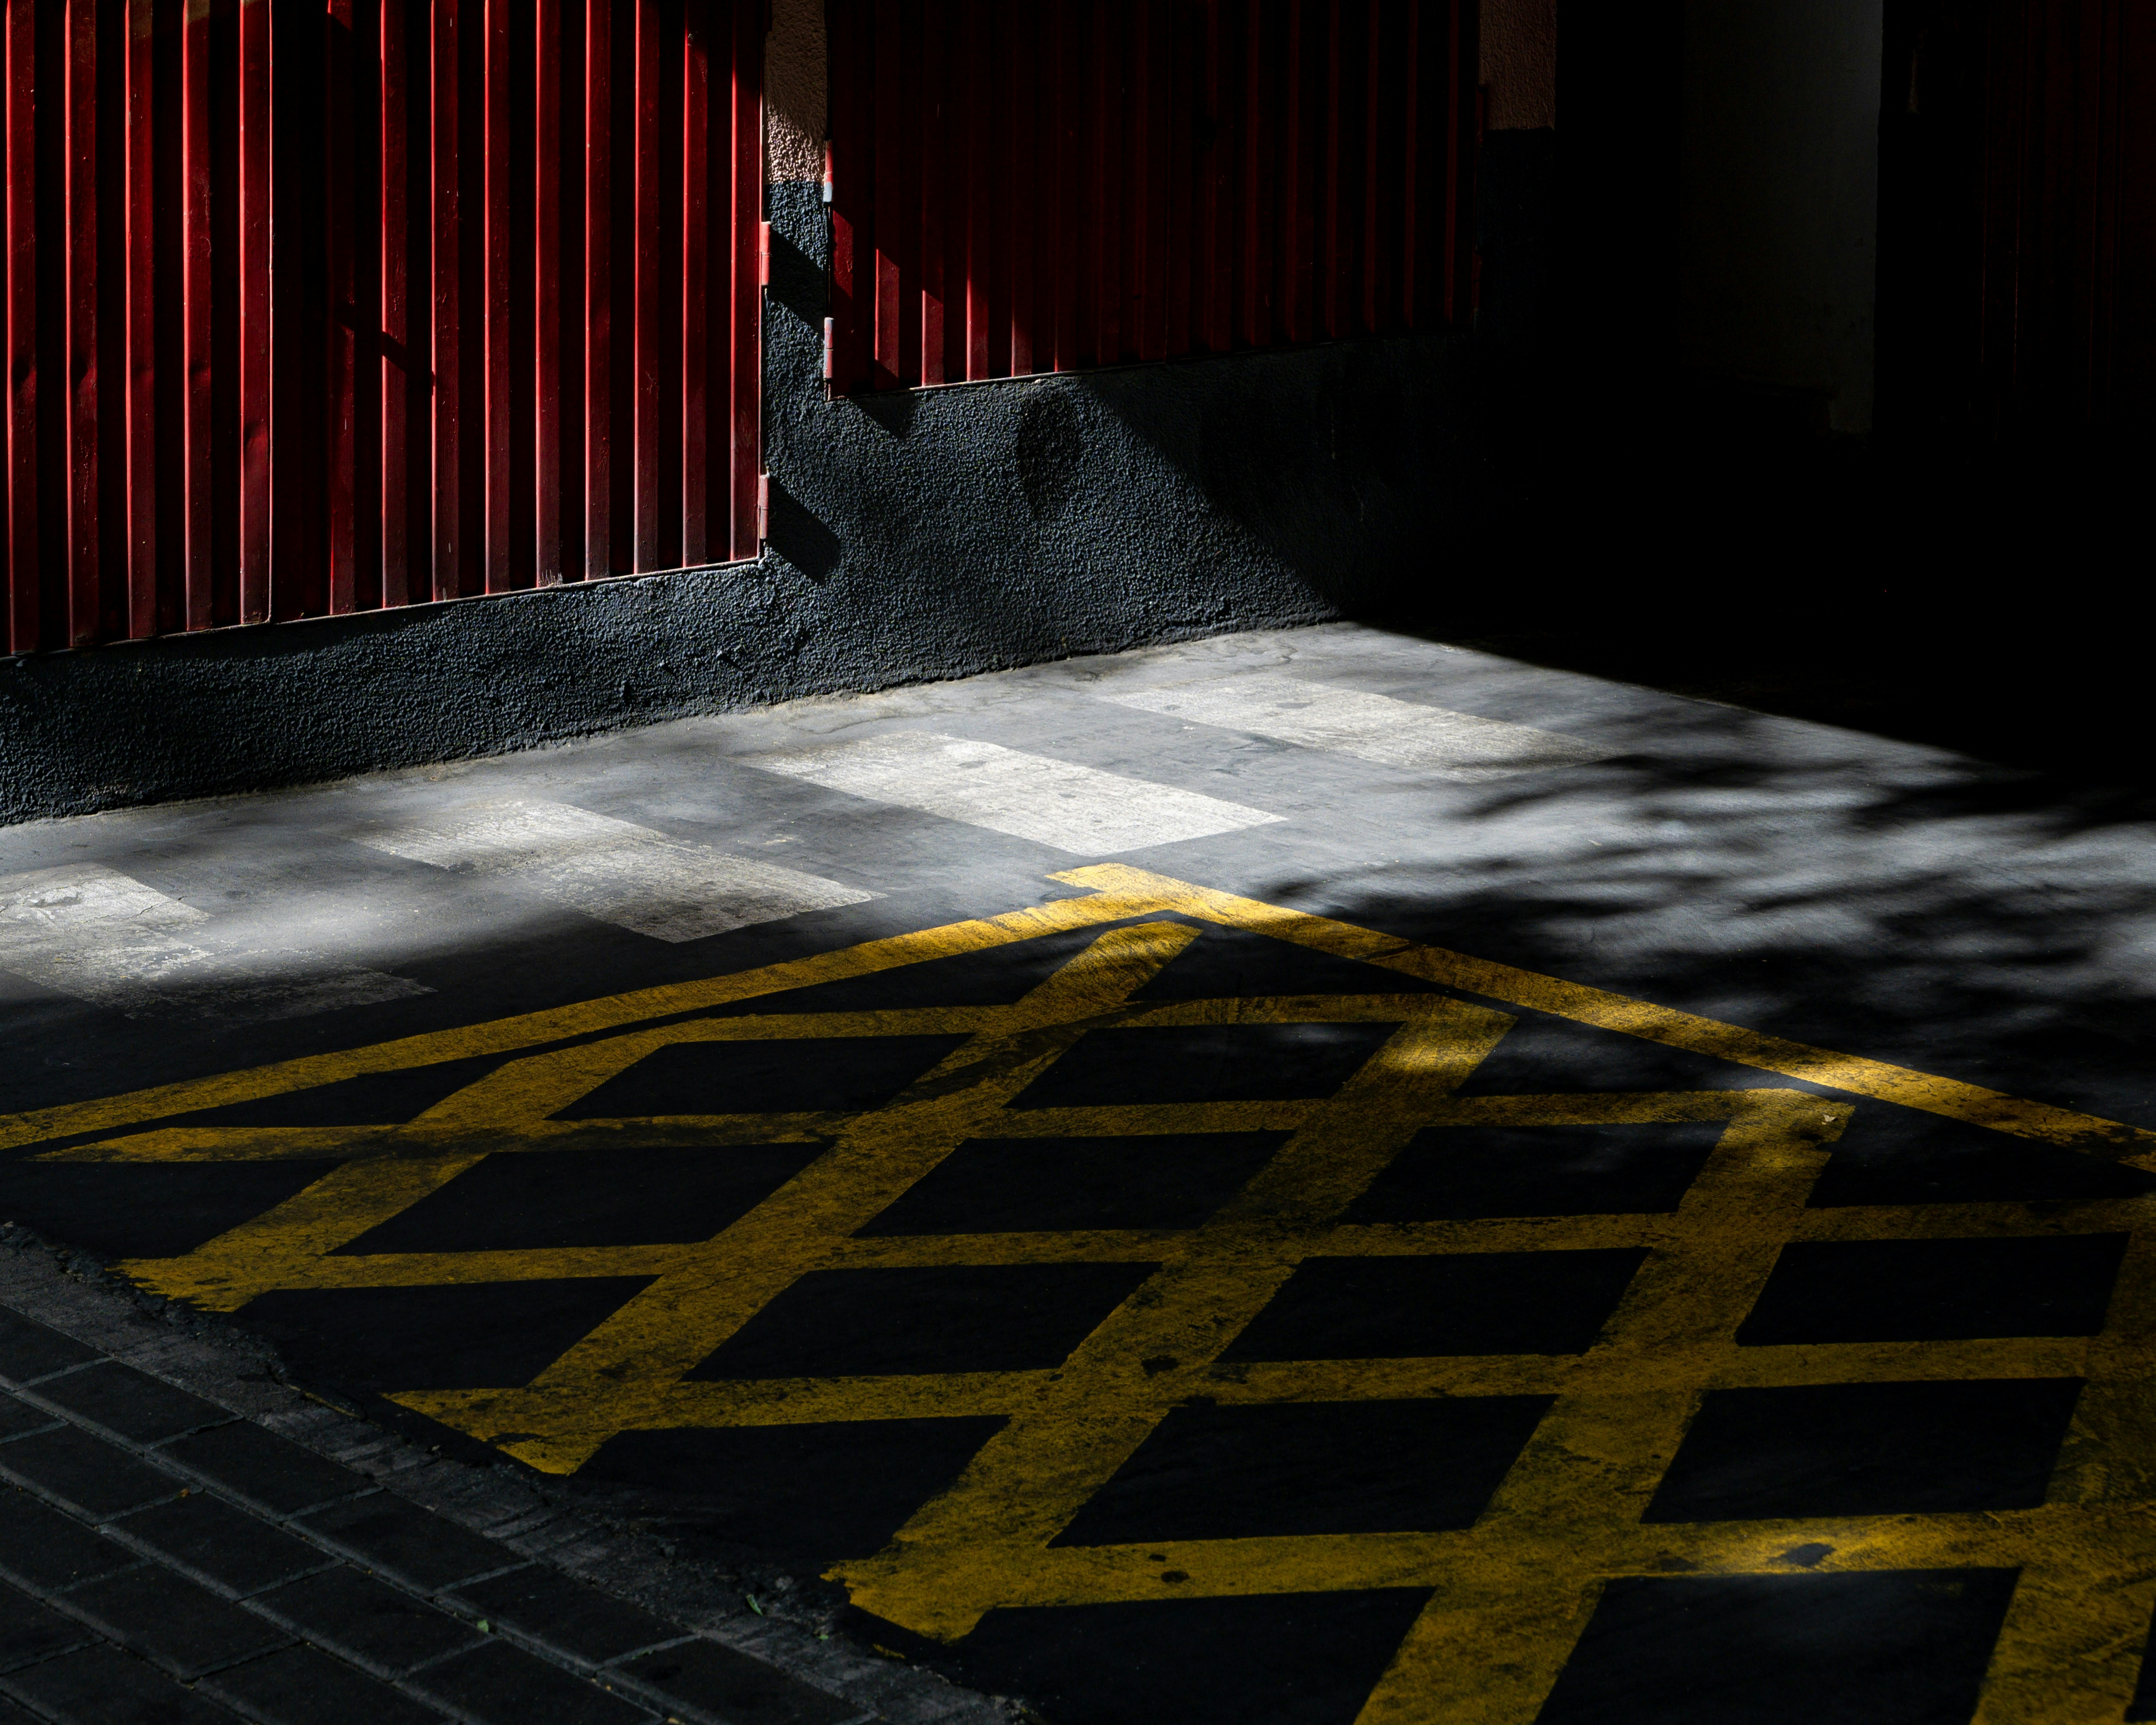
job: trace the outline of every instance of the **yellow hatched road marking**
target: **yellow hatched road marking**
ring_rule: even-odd
[[[323,1159],[338,1166],[287,1200],[184,1256],[126,1266],[144,1284],[224,1310],[276,1288],[384,1288],[615,1276],[646,1285],[528,1384],[395,1398],[544,1469],[570,1472],[624,1431],[988,1415],[1003,1422],[952,1487],[926,1502],[880,1553],[834,1569],[862,1606],[927,1635],[957,1639],[998,1607],[1383,1587],[1428,1589],[1430,1599],[1363,1710],[1367,1725],[1439,1718],[1522,1725],[1539,1710],[1607,1580],[1630,1575],[1789,1573],[1792,1548],[1826,1548],[1815,1573],[1974,1566],[2022,1571],[1984,1691],[1979,1725],[2118,1720],[2132,1691],[2156,1590],[2156,1238],[2148,1200],[1808,1208],[1809,1191],[1851,1105],[1785,1088],[1468,1098],[1456,1091],[1514,1022],[1495,1007],[1430,993],[1147,1002],[1138,993],[1199,932],[1160,914],[1258,932],[1466,993],[2138,1166],[2156,1166],[2156,1133],[1714,1021],[1115,865],[1056,875],[1096,894],[715,978],[0,1120],[0,1147],[69,1138],[44,1160],[116,1163]],[[1170,1413],[1196,1398],[1228,1406],[1470,1396],[1548,1397],[1548,1409],[1475,1526],[1461,1529],[1074,1547],[1052,1543]],[[2023,1511],[1685,1524],[1641,1520],[1704,1394],[1727,1388],[2056,1378],[2087,1380],[2044,1504]],[[805,1275],[834,1270],[1114,1263],[1146,1267],[1143,1281],[1053,1370],[704,1381],[688,1373]],[[1789,1241],[2005,1238],[2099,1233],[2132,1236],[2102,1334],[2092,1337],[1738,1347],[1733,1336]],[[1581,1355],[1236,1362],[1220,1355],[1308,1259],[1614,1249],[1645,1254],[1617,1309]],[[352,1245],[492,1154],[671,1145],[709,1151],[786,1142],[824,1147],[795,1176],[711,1240],[610,1247],[368,1254]],[[857,1232],[969,1139],[1260,1132],[1284,1141],[1243,1189],[1193,1229],[863,1236]],[[1717,1122],[1719,1137],[1676,1211],[1391,1224],[1352,1223],[1348,1209],[1417,1132],[1432,1127]],[[1089,1031],[1235,1024],[1360,1024],[1389,1027],[1383,1042],[1332,1096],[1308,1101],[1022,1107],[1019,1096]],[[557,1116],[659,1050],[688,1044],[926,1035],[963,1040],[891,1103],[863,1111],[564,1120]],[[835,1013],[738,1012],[759,997],[1091,927],[1090,943],[1013,1004]],[[495,1069],[401,1127],[228,1127],[166,1123],[205,1108],[485,1054]]]

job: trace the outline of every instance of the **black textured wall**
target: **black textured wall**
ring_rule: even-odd
[[[773,281],[767,323],[767,464],[773,475],[770,543],[761,563],[0,661],[0,821],[278,784],[519,747],[619,726],[812,694],[948,677],[1081,652],[1405,606],[1426,614],[1459,591],[1481,520],[1504,491],[1481,433],[1479,352],[1473,341],[1410,336],[827,403],[819,381],[825,223],[813,183],[773,187]]]

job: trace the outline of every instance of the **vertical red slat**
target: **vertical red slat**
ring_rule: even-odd
[[[1222,269],[1226,242],[1221,204],[1227,166],[1233,157],[1235,134],[1222,105],[1226,88],[1223,77],[1224,39],[1220,9],[1224,0],[1205,0],[1203,41],[1200,49],[1204,69],[1201,96],[1209,138],[1199,162],[1197,195],[1197,291],[1201,344],[1213,352],[1224,351],[1229,344],[1228,285]]]
[[[270,484],[275,454],[272,423],[270,264],[271,77],[270,7],[243,4],[238,18],[239,132],[239,171],[240,479],[239,490],[239,619],[245,624],[264,621],[270,614],[271,567]]]
[[[585,0],[584,180],[584,282],[583,567],[586,578],[603,578],[614,570],[613,400],[614,283],[613,270],[616,185],[613,129],[614,65],[613,0]]]
[[[1084,250],[1082,176],[1085,159],[1082,146],[1084,103],[1082,40],[1083,0],[1057,0],[1055,23],[1055,183],[1054,198],[1044,206],[1054,230],[1053,265],[1045,288],[1054,295],[1055,370],[1070,370],[1081,363],[1079,345],[1081,257]]]
[[[711,105],[710,0],[685,0],[684,9],[682,78],[679,100],[681,199],[678,217],[681,235],[678,403],[680,458],[680,562],[686,566],[711,561],[711,369],[715,356],[708,322],[711,281],[710,245],[714,221],[710,157]]]
[[[2106,0],[2089,24],[2090,90],[2083,98],[2095,111],[2090,130],[2092,159],[2089,174],[2092,208],[2089,249],[2088,418],[2093,425],[2106,405],[2115,366],[2116,306],[2112,296],[2118,271],[2120,208],[2118,166],[2121,143],[2118,125],[2125,60],[2118,8]]]
[[[1415,324],[1416,255],[1419,239],[1419,88],[1420,84],[1422,9],[1421,0],[1407,0],[1407,45],[1404,60],[1402,157],[1404,164],[1404,185],[1400,209],[1401,273],[1399,285],[1399,302],[1402,321],[1411,329]]]
[[[964,289],[964,377],[975,381],[992,375],[991,353],[998,344],[992,327],[993,274],[992,176],[994,164],[1004,152],[998,149],[993,121],[998,110],[993,69],[993,21],[990,7],[975,0],[966,6],[967,77],[963,84],[966,179],[963,243]]]
[[[322,405],[327,530],[327,609],[334,614],[352,611],[357,598],[356,443],[357,351],[356,245],[357,224],[368,215],[359,207],[354,169],[356,54],[354,49],[355,0],[329,0],[324,32],[322,213],[326,240],[327,302]]]
[[[670,411],[678,418],[678,401],[669,402],[666,353],[670,343],[662,341],[662,327],[670,312],[660,227],[679,222],[679,210],[668,208],[663,195],[663,151],[679,90],[668,89],[664,80],[665,21],[655,0],[636,0],[635,173],[635,300],[633,337],[635,346],[633,458],[634,535],[633,567],[639,571],[667,567],[671,536],[661,517],[663,447],[669,442],[663,426]]]
[[[1317,197],[1320,208],[1317,228],[1316,273],[1317,302],[1314,311],[1318,333],[1331,339],[1342,335],[1340,168],[1342,84],[1341,16],[1344,0],[1326,0],[1325,105]]]
[[[523,0],[485,0],[484,48],[484,271],[483,295],[485,389],[484,429],[484,589],[491,593],[518,586],[512,552],[515,372],[520,361],[513,344],[513,302],[525,267],[514,243],[511,207],[511,177],[528,175],[529,165],[515,146],[511,118],[511,33],[521,18],[528,18]]]
[[[0,542],[5,572],[0,587],[8,601],[5,620],[10,651],[27,653],[40,644],[37,424],[35,168],[36,79],[34,17],[30,5],[13,3],[0,19],[4,70],[0,72],[0,100],[5,102],[5,152],[0,195],[5,198],[4,327],[0,327],[0,347],[4,349],[6,416],[0,434],[4,439],[4,470],[0,470],[0,500],[4,500],[4,542]]]
[[[1120,7],[1096,5],[1091,45],[1087,203],[1089,213],[1087,285],[1091,317],[1081,338],[1081,353],[1089,351],[1096,364],[1111,364],[1121,357],[1122,327],[1119,232],[1120,196],[1121,82],[1123,44],[1116,28]]]
[[[562,43],[563,0],[536,0],[531,8],[533,94],[532,338],[534,486],[533,490],[534,579],[537,586],[557,585],[569,567],[562,482],[563,449],[562,286]]]
[[[1044,176],[1048,167],[1038,151],[1042,108],[1054,109],[1038,97],[1053,75],[1053,63],[1040,28],[1045,8],[1014,8],[1008,15],[1004,75],[1009,139],[1007,168],[1010,321],[1009,371],[1014,377],[1045,369],[1041,360],[1053,351],[1052,336],[1043,329],[1036,294],[1035,270]]]
[[[440,601],[464,592],[461,567],[468,526],[462,509],[459,429],[464,359],[460,343],[462,239],[459,166],[460,0],[433,0],[430,50],[429,132],[431,367],[434,376],[430,444],[432,460],[433,596]]]
[[[758,511],[761,469],[761,345],[763,295],[759,258],[763,213],[762,86],[762,18],[758,0],[732,0],[733,50],[727,59],[733,221],[731,247],[734,304],[729,326],[732,381],[729,471],[732,479],[730,557],[737,561],[757,557],[761,537]]]
[[[872,333],[871,198],[872,121],[868,107],[874,39],[871,0],[829,0],[830,72],[829,129],[824,168],[831,249],[829,312],[831,341],[825,357],[829,388],[836,393],[850,391],[865,377],[866,356]]]
[[[382,0],[378,23],[379,307],[382,331],[378,368],[380,452],[378,583],[382,606],[402,606],[409,600],[411,566],[409,470],[410,358],[413,337],[409,306],[409,60],[405,8],[401,0]]]
[[[1266,261],[1260,234],[1263,148],[1265,133],[1265,70],[1268,57],[1262,0],[1248,0],[1245,7],[1241,120],[1242,129],[1236,260],[1239,338],[1248,346],[1262,346],[1270,332],[1261,316],[1265,305],[1260,278]]]
[[[1460,209],[1462,136],[1460,112],[1465,44],[1465,21],[1461,0],[1449,0],[1445,51],[1446,78],[1443,93],[1445,199],[1442,228],[1442,256],[1437,260],[1442,270],[1442,290],[1437,313],[1446,325],[1453,324],[1459,314],[1459,257],[1461,233]]]
[[[1168,354],[1182,356],[1194,346],[1194,270],[1195,174],[1200,170],[1194,155],[1194,10],[1178,3],[1170,7],[1171,49],[1168,74],[1168,112],[1165,295],[1167,302],[1164,340]]]
[[[1140,157],[1142,170],[1134,177],[1134,201],[1141,207],[1145,262],[1141,280],[1137,347],[1140,358],[1158,361],[1168,356],[1168,192],[1172,159],[1169,81],[1173,64],[1173,5],[1157,0],[1147,8],[1147,72],[1137,96],[1147,107],[1147,147]]]
[[[901,254],[908,215],[902,167],[907,131],[905,108],[910,92],[901,74],[905,39],[902,0],[875,0],[875,36],[874,108],[875,134],[874,198],[876,210],[871,388],[898,388],[902,382]]]
[[[1009,59],[1020,20],[1011,11],[988,0],[978,0],[986,56],[976,64],[986,89],[993,92],[983,123],[988,153],[987,172],[983,183],[985,264],[988,279],[987,321],[990,336],[986,372],[988,377],[1009,377],[1012,302],[1014,157],[1023,146],[1029,153],[1034,127],[1029,108],[1024,116],[1014,110],[998,78]]]
[[[2075,213],[2072,108],[2075,59],[2070,32],[2071,13],[2082,8],[2047,3],[2041,8],[2046,30],[2037,138],[2034,244],[2025,259],[2030,315],[2023,332],[2030,363],[2024,372],[2024,388],[2042,418],[2052,418],[2060,408],[2055,382],[2061,370],[2072,313],[2070,285],[2060,264],[2071,254]]]
[[[208,77],[213,44],[208,8],[189,7],[182,18],[180,44],[182,231],[182,459],[181,471],[184,628],[206,629],[215,622],[215,569],[213,562],[213,270],[211,116]]]
[[[1994,120],[1987,141],[1994,152],[1988,270],[1987,361],[1993,373],[1993,413],[2002,413],[2015,393],[2020,346],[2020,311],[2027,300],[2020,263],[2026,252],[2022,223],[2025,201],[2020,191],[2027,170],[2030,89],[2038,57],[2038,19],[2032,8],[2024,17],[2019,51],[2007,41],[1997,49],[2003,60],[1990,106]],[[2014,33],[2008,27],[1995,33],[2009,39]]]
[[[920,258],[920,364],[916,381],[932,386],[947,382],[946,276],[947,271],[945,216],[951,168],[945,135],[949,110],[945,95],[949,47],[944,0],[919,0],[921,20],[918,35],[919,74],[914,96],[918,104]]]
[[[2110,228],[2104,205],[2108,177],[2105,172],[2107,84],[2116,76],[2117,56],[2107,38],[2107,6],[2091,0],[2082,10],[2075,60],[2078,77],[2074,98],[2078,121],[2076,145],[2077,219],[2073,246],[2075,287],[2072,404],[2075,419],[2084,427],[2094,422],[2101,386],[2100,357],[2102,347],[2103,291]]]
[[[357,601],[357,388],[358,381],[357,243],[358,225],[370,218],[358,198],[355,161],[357,65],[354,42],[357,0],[328,0],[323,83],[324,183],[322,188],[328,297],[323,408],[327,526],[327,609],[333,614],[350,613]]]
[[[1291,342],[1308,339],[1307,271],[1310,254],[1302,233],[1308,214],[1302,194],[1301,170],[1306,136],[1303,115],[1302,0],[1286,0],[1286,33],[1282,48],[1279,136],[1279,203],[1275,249],[1278,260],[1278,334]]]
[[[1152,31],[1152,0],[1132,0],[1125,10],[1125,38],[1116,59],[1127,84],[1119,130],[1125,146],[1122,172],[1117,177],[1122,218],[1118,237],[1122,250],[1122,279],[1120,287],[1122,340],[1130,357],[1148,358],[1145,321],[1146,291],[1148,272],[1148,172],[1156,136],[1150,95],[1153,70]]]
[[[898,265],[896,379],[903,385],[918,384],[923,378],[921,350],[923,247],[922,202],[929,189],[924,182],[922,153],[920,145],[921,97],[923,88],[923,12],[932,0],[900,0],[901,18],[897,58],[891,64],[886,88],[900,120],[901,146],[896,167],[898,191],[890,233]]]
[[[99,629],[98,435],[96,118],[97,33],[95,0],[66,0],[64,20],[64,194],[67,214],[64,279],[67,377],[65,470],[68,640],[76,646],[95,640]]]
[[[1361,321],[1365,331],[1375,331],[1379,326],[1378,136],[1383,85],[1383,33],[1382,0],[1368,0],[1366,63],[1363,100],[1364,121],[1362,174],[1363,202],[1360,256]]]
[[[866,357],[873,336],[873,277],[870,165],[872,159],[872,119],[868,108],[875,35],[872,0],[834,0],[830,10],[830,148],[826,172],[831,184],[830,232],[832,254],[829,309],[835,339],[832,357],[832,388],[841,393],[855,387],[866,375]]]
[[[126,628],[130,637],[144,638],[157,634],[157,355],[155,311],[155,233],[153,45],[154,0],[126,0],[124,56],[125,195],[121,215],[126,263],[124,418]]]

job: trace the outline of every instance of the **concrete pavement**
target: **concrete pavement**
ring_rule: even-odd
[[[653,1530],[702,1574],[773,1578],[844,1646],[1026,1700],[1050,1721],[2034,1720],[2133,1717],[2156,1586],[2145,1392],[2155,1110],[2146,1068],[2156,876],[2140,807],[1919,745],[1349,625],[1327,624],[696,720],[522,756],[0,831],[1,1214],[106,1258],[136,1286],[273,1343],[294,1378],[462,1461],[510,1466],[586,1512]]]

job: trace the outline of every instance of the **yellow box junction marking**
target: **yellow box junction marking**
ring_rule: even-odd
[[[121,1132],[46,1152],[43,1159],[110,1163],[336,1158],[336,1170],[188,1255],[121,1266],[146,1286],[225,1311],[272,1290],[438,1286],[574,1277],[649,1277],[649,1283],[526,1386],[400,1394],[395,1400],[552,1472],[571,1473],[620,1432],[988,1414],[1004,1422],[950,1488],[924,1504],[880,1553],[834,1568],[860,1606],[925,1635],[956,1640],[993,1608],[1414,1586],[1432,1597],[1363,1710],[1364,1725],[1434,1720],[1523,1725],[1538,1712],[1607,1580],[1624,1575],[1786,1574],[1793,1546],[1831,1547],[1811,1573],[1978,1566],[2021,1572],[1983,1688],[1978,1725],[2071,1725],[2123,1717],[2156,1599],[2155,1228],[2148,1199],[1806,1209],[1807,1196],[1851,1105],[1787,1088],[1462,1097],[1455,1092],[1516,1021],[1495,1008],[1430,993],[1142,1002],[1136,995],[1199,932],[1163,914],[1260,933],[1471,994],[2145,1168],[2156,1166],[2156,1133],[1875,1061],[1845,1055],[1116,865],[1055,875],[1091,894],[721,977],[0,1119],[0,1148]],[[1555,1398],[1477,1522],[1460,1530],[1052,1547],[1050,1543],[1175,1407],[1503,1394]],[[1640,1519],[1705,1394],[1720,1387],[2060,1377],[2087,1380],[2043,1505],[2009,1512],[1648,1524]],[[704,1382],[686,1374],[803,1275],[835,1268],[1116,1262],[1153,1267],[1057,1370]],[[1306,1258],[1644,1247],[1644,1261],[1594,1345],[1584,1354],[1225,1363],[1219,1357]],[[1789,1241],[2122,1233],[2132,1235],[2102,1333],[2086,1337],[1737,1348],[1732,1337]],[[491,1154],[674,1143],[711,1148],[787,1140],[826,1146],[799,1173],[708,1241],[625,1247],[331,1255]],[[1191,1230],[855,1237],[967,1139],[1270,1131],[1288,1134],[1272,1159],[1204,1225]],[[1719,1141],[1676,1212],[1381,1225],[1342,1220],[1355,1199],[1424,1127],[1722,1122]],[[1392,1026],[1387,1039],[1335,1095],[1316,1101],[1012,1109],[1010,1102],[1092,1029],[1343,1022]],[[656,1050],[679,1043],[934,1034],[967,1040],[889,1104],[860,1111],[563,1121],[555,1117]],[[1022,999],[1006,1006],[706,1015],[761,997],[1090,927],[1102,932]],[[405,1125],[341,1127],[159,1126],[181,1115],[357,1077],[493,1054],[503,1063]]]

